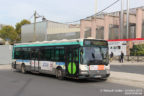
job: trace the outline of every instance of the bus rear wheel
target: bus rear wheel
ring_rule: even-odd
[[[64,78],[63,75],[62,70],[61,69],[57,69],[57,74],[56,75],[59,80],[62,80]]]

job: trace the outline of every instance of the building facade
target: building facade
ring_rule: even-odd
[[[34,24],[27,24],[23,26],[22,27],[21,38],[21,42],[23,43],[37,41],[48,41],[55,40],[70,39],[79,39],[80,37],[80,25],[78,24],[66,24],[52,21],[46,20],[48,21],[37,22],[35,25],[35,30],[34,28]]]
[[[97,39],[111,40],[116,39],[125,39],[127,38],[126,25],[127,18],[126,17],[127,15],[125,10],[124,13],[124,32],[120,32],[120,11],[106,14],[102,14],[92,17],[86,18],[88,19],[81,20],[80,25],[80,38],[86,38],[91,37]],[[136,8],[130,9],[129,24],[129,39],[132,38],[144,38],[144,7],[138,7],[140,8]]]

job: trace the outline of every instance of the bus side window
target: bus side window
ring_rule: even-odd
[[[19,48],[16,54],[17,54],[17,59],[24,59],[23,50],[22,48]]]
[[[59,52],[59,60],[60,62],[64,62],[64,49],[60,49]]]
[[[20,57],[20,48],[15,48],[14,57],[14,59],[19,59]]]
[[[75,58],[77,59],[75,59],[78,63],[79,59],[79,49],[78,47],[75,51]]]
[[[73,55],[74,61],[78,62],[79,60],[79,52],[78,54],[79,50],[78,48],[77,48],[73,50]]]
[[[28,60],[29,58],[29,54],[30,56],[28,48],[23,48],[22,51],[23,55],[23,59],[24,59]]]
[[[36,48],[35,56],[36,60],[39,60],[39,50],[40,52],[39,48]]]
[[[80,62],[82,65],[83,61],[83,49],[81,47],[80,52]]]
[[[34,60],[35,58],[35,51],[36,50],[32,49],[31,54],[31,59]]]
[[[55,48],[53,47],[51,47],[51,61],[55,61]]]
[[[55,50],[55,61],[59,61],[59,49],[57,47]]]
[[[46,52],[45,54],[45,50],[46,49],[42,48],[40,50],[40,60],[45,60],[45,56]]]
[[[44,50],[44,54],[43,52],[44,56],[44,59],[48,61],[51,61],[51,48],[50,47],[46,47]]]
[[[38,53],[39,59],[39,60],[43,60],[42,48],[41,50],[41,47]]]
[[[39,48],[35,47],[32,52],[32,59],[37,60],[39,60]]]

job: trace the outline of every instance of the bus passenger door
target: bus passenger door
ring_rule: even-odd
[[[66,55],[66,74],[67,76],[76,77],[79,75],[79,48],[74,46],[69,46],[71,47],[68,47],[64,50],[66,50],[65,57]]]
[[[39,54],[38,50],[33,50],[31,53],[31,71],[33,71],[38,72],[39,70],[39,60],[38,62],[39,58],[39,56],[38,52]]]

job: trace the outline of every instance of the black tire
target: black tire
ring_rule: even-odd
[[[64,79],[62,70],[61,69],[57,69],[56,76],[59,80],[63,80]]]
[[[13,68],[11,69],[16,69],[16,62],[12,62],[11,67]]]
[[[109,79],[107,78],[101,78],[101,81],[107,81]]]
[[[26,74],[26,69],[24,63],[21,67],[21,72],[24,74]]]

